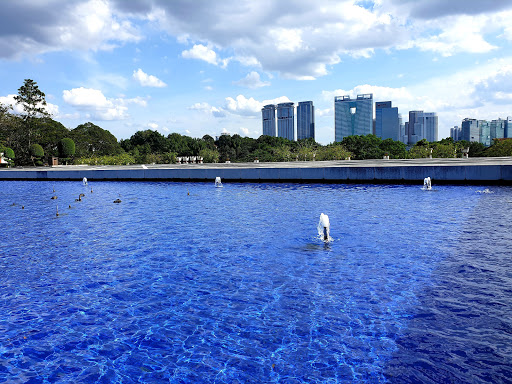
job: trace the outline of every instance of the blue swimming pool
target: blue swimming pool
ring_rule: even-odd
[[[386,383],[512,383],[512,187],[488,187],[492,193],[478,193],[486,187],[434,186],[434,191],[423,191],[419,186],[254,184],[227,183],[216,189],[212,183],[172,183],[90,182],[87,188],[80,182],[56,182],[0,181],[1,230],[0,259],[0,383]],[[326,244],[317,238],[316,226],[321,212],[330,216],[332,243]]]

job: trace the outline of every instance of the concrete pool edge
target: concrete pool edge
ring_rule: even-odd
[[[396,184],[416,184],[428,176],[437,184],[487,184],[512,185],[512,157],[500,158],[442,159],[374,160],[271,163],[194,164],[139,165],[121,166],[67,166],[0,169],[0,180],[46,180],[50,181],[81,180],[85,177],[91,181],[165,181],[212,182],[217,177],[221,177],[223,181],[240,182],[333,183],[373,183]]]

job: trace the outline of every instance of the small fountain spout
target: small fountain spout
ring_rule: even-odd
[[[83,185],[86,186],[88,185],[88,182],[86,177],[84,177],[83,180]]]
[[[329,217],[323,213],[321,213],[319,222],[317,228],[319,236],[321,237],[323,241],[329,241],[330,239],[330,226]]]
[[[219,188],[223,187],[221,180],[221,178],[220,177],[216,177],[215,182],[215,187]]]
[[[432,188],[431,183],[431,179],[432,178],[428,177],[424,179],[424,189],[427,190],[431,190]]]

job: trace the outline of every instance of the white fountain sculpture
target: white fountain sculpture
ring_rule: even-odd
[[[432,188],[431,183],[431,179],[432,178],[428,177],[424,179],[424,184],[423,189],[426,190],[431,190]]]
[[[220,188],[224,187],[223,186],[221,180],[221,178],[220,177],[216,177],[215,182],[215,187]]]
[[[82,181],[83,181],[83,185],[86,186],[88,185],[88,182],[86,177],[84,177]]]
[[[317,229],[319,236],[323,241],[327,242],[331,240],[330,235],[330,224],[328,215],[321,213],[319,222],[317,228]]]

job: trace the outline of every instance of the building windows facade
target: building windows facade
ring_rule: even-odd
[[[297,113],[297,140],[311,138],[315,139],[315,128],[314,107],[312,101],[298,102]]]
[[[398,108],[392,106],[392,101],[386,101],[384,102],[376,102],[375,105],[376,116],[375,123],[375,135],[383,139],[387,139],[390,138],[396,141],[402,140],[400,129],[401,119],[398,113]]]
[[[295,140],[294,109],[294,105],[293,101],[288,103],[281,103],[277,105],[277,133],[278,137],[286,138],[287,139],[293,141]]]
[[[263,135],[267,135],[269,136],[276,137],[276,106],[272,104],[263,107],[262,110]]]
[[[357,99],[352,99],[348,96],[338,96],[334,98],[335,114],[335,141],[342,141],[344,137],[355,135],[364,135],[371,134],[373,129],[373,94],[365,94],[361,95],[357,95]]]

